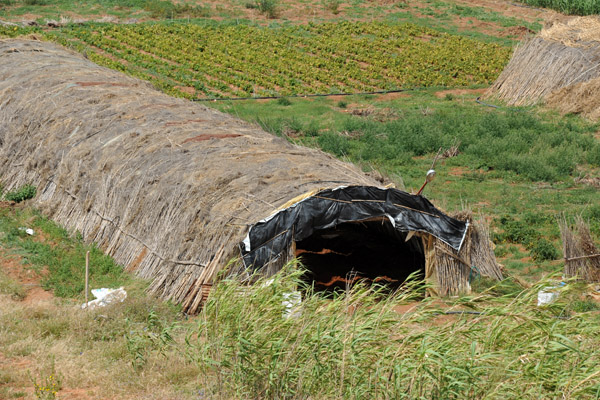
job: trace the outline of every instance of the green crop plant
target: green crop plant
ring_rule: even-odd
[[[314,23],[304,26],[295,25],[271,27],[264,27],[247,24],[214,23],[210,24],[156,23],[121,25],[95,24],[65,27],[59,31],[46,33],[50,38],[68,45],[85,48],[89,58],[96,62],[151,82],[168,93],[189,98],[211,98],[244,97],[341,92],[359,92],[419,86],[463,86],[493,82],[508,60],[511,52],[509,48],[444,33],[412,24],[398,24],[379,22],[344,22],[337,23]],[[197,92],[181,91],[181,87],[194,88]]]

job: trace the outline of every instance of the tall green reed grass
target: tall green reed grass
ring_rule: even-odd
[[[600,3],[596,0],[518,0],[522,3],[532,6],[536,6],[550,8],[566,14],[577,15],[592,15],[600,13]]]
[[[597,312],[574,314],[569,307],[575,288],[568,284],[555,304],[544,307],[536,307],[537,290],[550,283],[544,282],[520,293],[500,296],[492,289],[480,295],[457,298],[445,303],[429,298],[416,302],[423,293],[422,283],[412,281],[403,291],[388,296],[379,288],[357,287],[332,299],[306,289],[295,316],[285,317],[284,295],[302,286],[301,273],[288,271],[273,278],[269,285],[263,278],[250,287],[233,280],[225,280],[216,286],[198,321],[198,331],[188,337],[188,354],[203,370],[203,386],[218,398],[293,399],[363,398],[450,399],[477,398],[501,399],[514,398],[598,398],[600,394],[600,318]],[[448,310],[474,310],[481,314],[444,314]],[[399,313],[394,309],[401,304],[411,304],[413,309]]]

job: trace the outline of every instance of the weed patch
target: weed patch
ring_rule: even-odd
[[[18,203],[35,197],[36,193],[36,187],[32,185],[25,185],[17,189],[4,193],[4,198],[9,201],[15,201],[13,202]]]
[[[53,290],[55,295],[59,297],[83,297],[84,279],[85,253],[90,250],[90,287],[117,287],[125,285],[131,282],[131,277],[124,273],[123,269],[109,257],[103,254],[101,250],[94,246],[85,245],[80,237],[72,236],[65,230],[33,210],[0,210],[0,232],[4,232],[4,237],[0,240],[15,253],[21,256],[24,262],[39,270],[47,268],[47,273],[42,280],[42,287],[47,290]],[[19,226],[32,226],[37,233],[32,236],[27,235]],[[41,240],[42,235],[47,235],[47,239]]]

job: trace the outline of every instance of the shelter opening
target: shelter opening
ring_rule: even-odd
[[[343,223],[334,227],[315,231],[312,235],[295,243],[295,254],[307,270],[305,278],[308,284],[314,285],[315,290],[327,291],[346,288],[360,282],[381,284],[393,289],[398,287],[415,271],[420,278],[424,278],[425,266],[425,258],[421,239],[411,234],[395,230],[388,218],[383,217],[360,221]]]
[[[316,290],[344,289],[360,280],[384,284],[393,289],[403,284],[411,273],[416,273],[432,284],[431,291],[438,293],[452,293],[470,289],[468,279],[470,263],[459,255],[469,227],[469,223],[449,217],[433,206],[426,198],[390,188],[381,188],[366,186],[348,186],[314,192],[290,202],[273,214],[250,227],[248,234],[240,246],[244,267],[268,275],[274,274],[289,260],[297,256],[308,271],[306,275],[307,282],[314,285]]]

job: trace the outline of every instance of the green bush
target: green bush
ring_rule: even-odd
[[[8,191],[10,192],[5,193],[4,198],[9,201],[13,201],[17,203],[33,198],[36,194],[36,187],[28,184],[21,187],[13,191]]]
[[[331,12],[336,15],[340,13],[339,7],[343,1],[339,0],[324,0],[324,2],[325,8]]]
[[[211,14],[208,8],[200,6],[193,6],[186,3],[180,4],[175,4],[168,0],[147,0],[144,5],[144,9],[150,13],[151,17],[169,19],[183,16],[198,17],[207,17]],[[33,1],[41,1],[39,0],[30,0]]]
[[[539,236],[538,232],[529,224],[522,221],[515,220],[512,216],[504,215],[498,221],[500,226],[503,230],[503,232],[496,234],[495,237],[496,241],[501,242],[506,242],[522,244],[528,247],[535,241],[536,241]]]
[[[331,132],[327,132],[318,137],[318,143],[321,148],[325,151],[333,154],[339,157],[347,155],[350,149],[350,143],[339,135]]]
[[[259,9],[257,10],[269,18],[276,18],[278,11],[278,0],[256,0],[254,8]]]
[[[530,244],[530,253],[532,258],[537,261],[554,260],[559,257],[559,253],[552,243],[546,239],[540,237],[539,239]]]
[[[600,166],[600,144],[594,144],[588,151],[587,157],[587,161],[591,164],[596,166]]]

